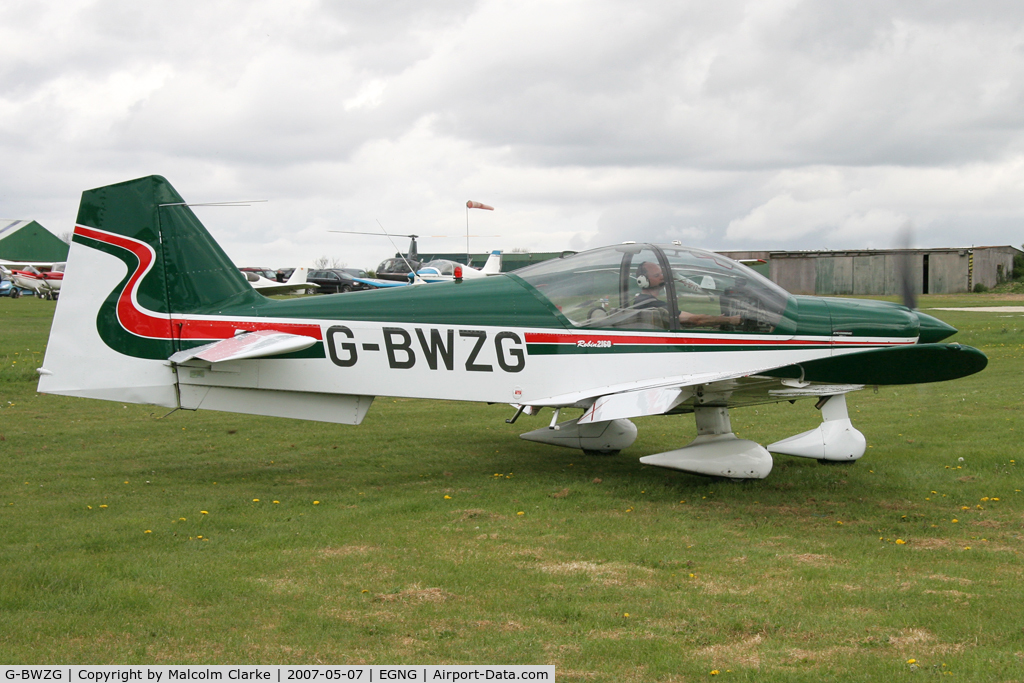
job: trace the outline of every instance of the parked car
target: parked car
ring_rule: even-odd
[[[4,296],[14,298],[20,297],[21,291],[13,282],[7,273],[0,273],[0,296]]]
[[[327,269],[311,271],[307,277],[307,281],[319,285],[319,292],[324,294],[373,289],[372,286],[355,280],[354,277],[369,277],[364,270],[350,268],[348,269]]]
[[[243,267],[238,269],[244,273],[255,273],[262,277],[274,281],[278,280],[277,279],[276,271],[270,268],[258,267]]]

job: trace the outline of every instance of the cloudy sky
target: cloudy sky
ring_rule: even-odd
[[[213,0],[148,3],[135,0],[5,0],[0,8],[0,217],[38,220],[58,235],[72,229],[81,190],[150,174],[164,175],[189,202],[267,199],[246,208],[196,208],[198,215],[238,265],[290,266],[329,256],[352,266],[371,267],[394,251],[384,238],[331,234],[333,229],[424,234],[421,250],[464,250],[468,198],[494,205],[496,212],[471,211],[470,231],[473,251],[582,249],[627,240],[670,241],[718,249],[894,247],[902,226],[911,226],[917,247],[1024,243],[1024,5],[1018,2],[722,0],[703,1],[421,0]]]

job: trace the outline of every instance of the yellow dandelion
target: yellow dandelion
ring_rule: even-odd
[[[152,531],[148,529],[144,531],[145,534],[149,534],[153,532]]]
[[[105,504],[102,504],[98,507],[102,508],[106,508],[109,506]]]
[[[197,539],[201,539],[205,538],[201,535],[197,536]]]
[[[958,523],[958,519],[952,519],[951,522],[954,523]]]
[[[905,544],[905,541],[902,539],[896,539],[895,544],[901,545]]]
[[[985,502],[989,500],[989,497],[985,496],[987,497],[982,497],[979,499],[983,502]]]
[[[628,618],[630,617],[630,613],[626,612],[628,613],[624,613],[623,617]]]
[[[92,508],[91,504],[90,506],[87,506],[87,507],[90,511]]]
[[[517,516],[522,516],[526,513],[523,511],[519,511],[515,514],[517,514]]]
[[[209,514],[208,511],[202,510],[201,509],[200,514],[207,515]]]
[[[366,589],[364,589],[360,592],[364,593],[368,593],[369,591]]]
[[[320,503],[320,501],[318,500],[314,500],[313,503],[313,505],[319,505]]]
[[[709,673],[714,676],[720,674],[720,671],[716,669],[717,670],[711,670]]]
[[[446,495],[445,494],[444,499],[449,500],[451,499],[451,497],[450,495]]]
[[[1000,500],[998,497],[996,497],[989,499],[992,501],[996,501],[996,502]]]
[[[251,502],[260,502],[260,499],[256,498],[255,498],[251,500],[253,501]]]
[[[908,659],[907,662],[908,664],[912,664],[916,663],[917,660],[912,658],[910,659]]]
[[[187,521],[186,518],[182,517],[181,518],[180,516],[179,521]]]
[[[273,504],[278,504],[281,502],[278,500],[272,500]]]
[[[843,525],[843,522],[839,520],[838,519],[836,523],[839,525]]]

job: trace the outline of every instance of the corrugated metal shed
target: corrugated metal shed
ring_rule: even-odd
[[[1014,256],[1024,254],[1021,250],[1011,246],[982,246],[978,247],[895,250],[789,251],[723,251],[719,253],[735,259],[760,258],[769,261],[769,278],[793,294],[842,295],[897,295],[901,293],[900,273],[905,266],[917,293],[949,294],[972,291],[977,283],[992,288],[1012,275]]]

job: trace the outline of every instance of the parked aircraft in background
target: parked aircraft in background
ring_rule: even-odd
[[[436,285],[283,300],[258,297],[175,190],[162,177],[152,176],[83,192],[63,294],[57,306],[39,382],[41,392],[189,409],[208,409],[359,425],[377,395],[514,404],[516,412],[507,422],[551,408],[550,423],[521,437],[606,454],[632,446],[638,432],[630,417],[693,412],[699,436],[681,448],[640,458],[643,463],[700,474],[733,478],[764,478],[772,470],[772,452],[833,462],[853,462],[865,453],[866,439],[850,422],[845,396],[868,385],[896,385],[951,380],[983,370],[988,360],[978,349],[941,341],[957,331],[936,318],[900,305],[876,301],[793,296],[745,266],[710,252],[676,245],[621,244],[553,259],[511,273]],[[824,417],[820,427],[764,446],[732,434],[729,412],[731,408],[812,398]]]
[[[481,269],[473,269],[467,252],[467,265],[446,259],[435,259],[425,263],[419,259],[417,239],[421,236],[413,234],[409,235],[331,230],[336,233],[368,235],[383,237],[408,237],[410,242],[407,254],[398,254],[381,262],[375,270],[375,278],[363,280],[368,284],[378,287],[387,287],[434,282],[442,282],[460,279],[455,273],[468,268],[486,275],[497,274],[501,269],[500,251],[492,251],[487,261]],[[470,278],[477,276],[466,271],[466,276]],[[467,246],[469,237],[481,237],[467,234]],[[485,205],[480,204],[478,208],[482,207],[493,210]],[[449,237],[444,235],[433,235],[439,238]],[[480,203],[470,202],[466,206]]]
[[[275,271],[268,269],[262,269],[244,268],[240,269],[252,288],[264,295],[295,293],[305,292],[317,288],[317,284],[307,282],[307,268],[300,267],[294,269],[287,281],[282,283],[267,276],[273,275],[276,279]]]
[[[21,269],[12,269],[10,277],[15,286],[33,291],[39,297],[49,299],[57,299],[61,290],[64,273],[65,263],[50,263],[47,270],[43,271],[31,264],[25,266]]]
[[[420,265],[415,274],[409,273],[405,281],[389,280],[378,278],[363,278],[359,281],[381,288],[395,287],[413,284],[426,284],[442,282],[460,281],[464,279],[475,279],[500,274],[501,270],[501,251],[492,251],[485,265],[480,270],[446,259],[436,259]]]

